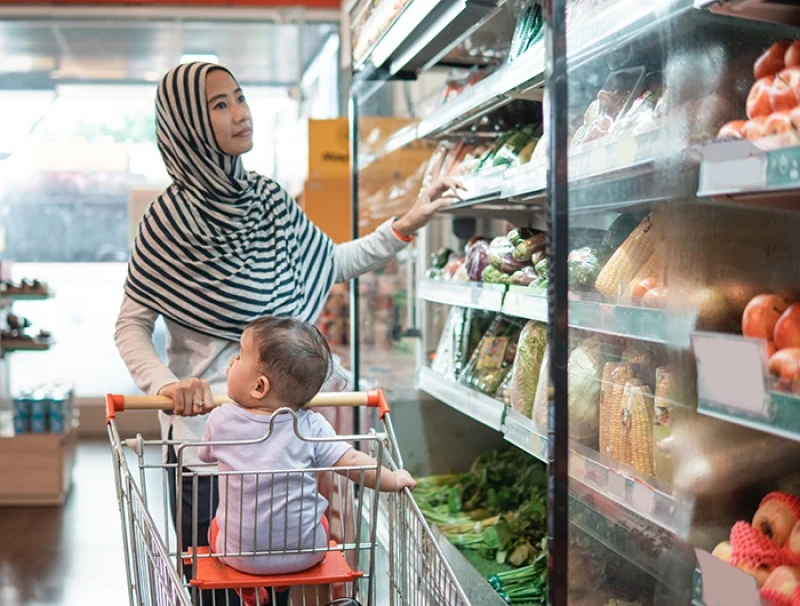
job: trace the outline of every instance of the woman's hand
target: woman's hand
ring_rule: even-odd
[[[410,237],[421,228],[427,225],[436,211],[451,205],[455,200],[464,200],[458,190],[464,191],[467,189],[460,180],[446,177],[438,180],[422,190],[414,205],[405,215],[394,222],[393,227],[401,236]]]
[[[395,491],[399,492],[406,488],[413,490],[416,488],[417,484],[416,480],[405,470],[401,469],[394,472],[396,478]]]
[[[158,395],[170,398],[173,402],[173,413],[181,416],[192,416],[207,413],[213,405],[213,398],[208,381],[195,378],[166,385],[159,390]]]

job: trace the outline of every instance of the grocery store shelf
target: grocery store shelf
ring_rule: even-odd
[[[460,384],[442,377],[428,368],[420,368],[418,378],[418,389],[467,416],[498,432],[502,430],[505,407],[503,403]]]
[[[687,538],[690,531],[694,505],[691,500],[678,498],[671,494],[671,488],[655,479],[639,473],[633,469],[602,456],[598,453],[579,444],[573,444],[570,451],[569,472],[570,478],[580,483],[584,488],[597,493],[622,506],[631,513],[683,539]]]
[[[775,379],[771,378],[766,370],[768,359],[767,347],[765,341],[734,335],[699,332],[692,334],[692,343],[697,364],[698,400],[698,409],[700,413],[791,440],[800,442],[800,419],[796,413],[800,404],[800,395],[794,394]]]
[[[529,418],[508,407],[503,425],[503,433],[506,440],[517,447],[542,461],[547,461],[547,451],[548,439],[545,430],[538,426]]]
[[[702,157],[698,190],[698,196],[728,198],[758,198],[762,196],[775,197],[776,193],[800,191],[800,145],[796,145],[768,151],[761,150],[750,142],[745,140],[738,141],[714,142],[696,148]],[[800,206],[795,195],[787,197],[780,205],[786,207],[800,210]],[[773,200],[769,205],[775,205]]]
[[[695,8],[708,9],[716,13],[729,16],[760,20],[776,23],[781,23],[795,26],[800,18],[800,6],[792,5],[792,1],[778,2],[771,0],[695,0]]]
[[[511,63],[504,66],[432,112],[420,122],[417,132],[419,138],[442,136],[464,127],[482,116],[511,102],[523,91],[535,86],[543,86],[544,58],[544,42],[538,42],[525,53]]]
[[[431,302],[492,311],[501,311],[505,289],[505,285],[468,282],[452,282],[429,279],[420,281],[418,292],[419,298]]]
[[[569,305],[569,321],[570,327],[657,343],[663,343],[678,347],[688,347],[697,316],[695,311],[684,312],[649,308],[617,302],[598,295],[572,293]],[[509,315],[544,322],[548,322],[547,292],[542,290],[525,287],[506,287],[498,285],[469,282],[446,282],[427,279],[420,282],[419,297],[424,300],[437,303],[499,311]]]
[[[4,302],[25,301],[41,301],[54,298],[55,294],[51,291],[44,293],[0,293],[0,301]]]
[[[36,352],[49,350],[53,344],[51,340],[45,341],[37,341],[31,342],[19,340],[9,341],[3,340],[0,344],[0,353],[3,354],[17,352]]]
[[[481,25],[498,10],[500,2],[489,0],[410,0],[385,31],[365,54],[354,63],[353,71],[362,71],[368,67],[380,69],[390,78],[401,72],[415,73],[427,69]]]

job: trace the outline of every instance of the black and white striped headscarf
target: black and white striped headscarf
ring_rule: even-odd
[[[249,321],[264,315],[292,316],[307,322],[317,319],[334,280],[333,242],[311,222],[283,189],[271,179],[244,170],[240,156],[229,156],[219,149],[212,130],[206,96],[206,75],[220,66],[204,63],[192,63],[179,66],[165,75],[158,88],[156,103],[158,146],[173,182],[150,206],[141,221],[129,263],[125,290],[129,297],[180,324],[207,335],[237,341]]]

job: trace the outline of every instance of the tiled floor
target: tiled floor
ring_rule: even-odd
[[[120,606],[128,605],[119,515],[117,508],[109,443],[104,440],[82,442],[79,446],[72,491],[63,508],[0,508],[0,605],[5,606],[99,605]]]

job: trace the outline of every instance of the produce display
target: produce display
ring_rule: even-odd
[[[526,454],[514,448],[486,452],[476,459],[467,473],[420,478],[414,496],[428,522],[436,525],[459,549],[477,552],[481,558],[506,566],[505,571],[491,575],[488,580],[510,604],[546,604],[546,575],[545,546],[547,505],[546,494],[546,471],[544,465],[532,459]]]
[[[800,606],[800,497],[782,492],[771,492],[764,497],[754,515],[751,523],[739,520],[731,529],[730,540],[719,544],[712,552],[715,556],[752,575],[761,587],[761,596],[777,606]]]
[[[797,144],[800,140],[798,133],[800,129],[800,40],[781,40],[768,47],[754,64],[753,73],[755,80],[747,98],[745,110],[747,119],[739,119],[728,122],[718,132],[717,137],[754,140],[775,137],[771,142],[760,142],[758,146],[766,149]]]
[[[768,371],[774,379],[774,388],[783,391],[800,394],[800,303],[792,303],[781,295],[773,294],[759,294],[748,302],[742,317],[742,334],[747,337],[762,339],[766,341],[769,358]]]

